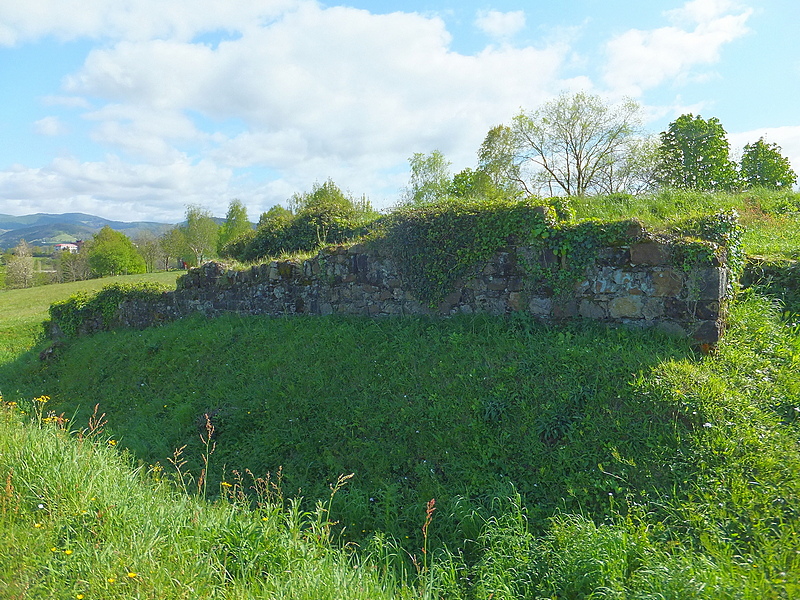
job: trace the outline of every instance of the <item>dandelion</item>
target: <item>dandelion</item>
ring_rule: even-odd
[[[36,528],[41,528],[44,526],[40,523],[35,523],[34,526]]]
[[[65,550],[64,549],[64,554],[67,555],[71,555],[73,552],[73,550],[69,549]]]
[[[76,599],[78,600],[82,600],[84,599],[84,595],[80,593],[76,594]]]
[[[127,575],[128,578],[132,579],[136,577],[137,577],[138,573],[134,572],[128,572]]]
[[[111,584],[115,583],[116,579],[113,577],[109,577],[108,579],[107,577],[107,582]]]

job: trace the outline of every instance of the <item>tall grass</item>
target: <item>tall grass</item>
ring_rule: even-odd
[[[73,423],[24,418],[20,406],[6,403],[0,409],[0,531],[0,598],[88,599],[93,598],[295,598],[299,599],[342,598],[365,599],[411,597],[413,591],[396,584],[390,575],[347,551],[335,549],[321,534],[320,524],[329,522],[324,507],[310,513],[300,511],[296,503],[284,506],[262,502],[256,510],[246,509],[231,499],[212,503],[179,492],[156,472],[134,467],[128,455],[118,452],[101,430],[69,432]]]

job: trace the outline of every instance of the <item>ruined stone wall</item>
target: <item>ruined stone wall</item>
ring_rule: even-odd
[[[328,248],[306,261],[274,261],[239,271],[214,262],[192,269],[178,281],[178,289],[154,303],[128,301],[121,306],[119,324],[141,327],[199,312],[212,317],[228,310],[244,314],[281,315],[307,314],[312,315],[344,314],[374,316],[474,314],[481,312],[499,316],[523,310],[545,320],[587,318],[614,324],[659,328],[695,338],[698,342],[714,344],[723,332],[729,273],[724,265],[705,266],[686,271],[670,264],[671,248],[667,243],[649,242],[603,249],[593,265],[588,265],[570,293],[557,295],[543,283],[532,280],[528,265],[556,265],[557,256],[525,246],[514,246],[498,250],[490,261],[456,283],[455,289],[435,308],[421,303],[390,259],[368,251],[364,246]]]

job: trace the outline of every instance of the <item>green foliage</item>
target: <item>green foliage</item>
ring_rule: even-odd
[[[210,212],[199,205],[188,205],[186,215],[186,224],[182,227],[183,237],[187,248],[193,256],[194,265],[198,266],[213,255],[216,250],[219,231],[219,227],[214,220]]]
[[[131,240],[124,234],[114,230],[106,225],[96,234],[88,244],[87,254],[89,266],[95,274],[102,277],[112,275],[116,275],[145,273],[147,269],[144,259],[139,253]]]
[[[230,202],[225,221],[219,229],[217,244],[217,253],[221,255],[225,246],[241,236],[247,234],[252,231],[252,227],[248,219],[246,208],[240,199],[235,199]]]
[[[530,201],[501,198],[492,200],[480,199],[451,199],[426,205],[401,208],[382,221],[380,233],[371,241],[382,251],[389,253],[396,262],[404,277],[410,284],[423,302],[436,305],[454,289],[454,283],[482,261],[487,260],[497,249],[514,241],[528,240],[532,231],[544,231],[550,222],[543,207],[537,207]]]
[[[781,148],[777,144],[765,142],[762,136],[756,143],[745,145],[740,165],[740,173],[742,182],[746,188],[759,187],[769,189],[790,189],[797,182],[797,175],[791,167],[789,160],[781,154]]]
[[[227,246],[226,254],[242,262],[249,262],[290,252],[307,252],[325,245],[342,243],[360,236],[366,232],[368,225],[378,217],[367,199],[355,200],[344,193],[329,179],[324,184],[315,184],[310,192],[295,195],[290,201],[294,208],[294,213],[277,206],[262,215],[256,232],[240,238]]]
[[[126,300],[143,299],[158,299],[162,293],[170,289],[165,286],[154,283],[114,283],[107,286],[95,293],[79,293],[52,304],[49,309],[50,321],[44,325],[48,329],[54,325],[58,327],[60,331],[67,335],[72,336],[79,334],[85,324],[96,322],[100,329],[109,329],[113,327],[121,303]]]
[[[411,171],[409,183],[404,193],[404,200],[406,204],[418,205],[430,203],[444,199],[447,195],[450,182],[450,173],[449,168],[451,164],[439,150],[435,150],[429,154],[416,153],[409,159],[409,163]]]
[[[696,265],[716,266],[723,263],[731,270],[731,279],[736,282],[742,275],[746,259],[743,244],[744,229],[741,225],[738,212],[731,210],[681,222],[674,227],[674,231],[684,236],[684,242],[676,244],[673,251],[673,260],[686,271]]]
[[[662,186],[705,191],[712,190],[729,190],[736,187],[738,176],[734,164],[729,157],[729,145],[726,133],[719,120],[713,117],[706,120],[699,115],[685,114],[671,123],[667,131],[661,133],[661,145],[659,149],[659,180]]]

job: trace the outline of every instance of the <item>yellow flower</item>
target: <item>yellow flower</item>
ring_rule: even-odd
[[[117,580],[113,577],[109,577],[108,579],[107,577],[107,582],[112,584]]]
[[[43,404],[49,401],[50,397],[46,395],[42,395],[34,399],[35,402],[38,402]]]
[[[114,446],[117,444],[117,441],[112,439],[109,439],[108,442],[109,445]]]
[[[74,552],[70,549],[66,549],[68,550],[64,550],[64,554],[69,555],[70,555]]]
[[[44,526],[40,523],[35,523],[34,526],[36,528],[41,528]]]
[[[58,552],[58,548],[56,547],[51,547],[51,552]]]
[[[232,484],[229,483],[225,481],[222,481],[221,484],[221,486],[228,488],[233,487]]]
[[[80,594],[76,594],[76,599],[78,600],[82,600],[84,599],[84,595],[79,593]]]
[[[127,575],[127,577],[132,579],[133,578],[137,577],[138,573],[134,572],[128,572]]]

